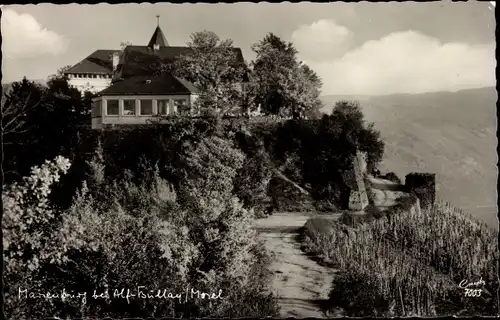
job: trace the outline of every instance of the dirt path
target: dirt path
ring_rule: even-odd
[[[293,317],[302,318],[307,317],[326,318],[325,313],[321,310],[328,295],[334,270],[320,265],[304,254],[300,247],[301,244],[297,241],[298,231],[311,216],[297,213],[279,213],[265,219],[257,220],[255,226],[265,240],[267,248],[274,255],[274,260],[270,267],[275,275],[272,285],[273,290],[279,298],[282,317]],[[339,218],[335,214],[332,219]]]
[[[255,220],[254,226],[259,231],[261,238],[265,240],[267,248],[274,258],[270,268],[275,275],[272,285],[272,289],[279,299],[279,303],[281,307],[281,317],[290,317],[303,318],[307,317],[322,318],[328,317],[323,311],[335,270],[319,264],[301,250],[301,244],[297,238],[299,229],[304,226],[307,220],[315,216],[330,219],[338,219],[341,214],[318,215],[303,213],[277,213],[264,219]],[[396,189],[397,185],[384,179],[370,178],[371,182],[374,186],[373,191],[375,195],[375,204],[383,210],[395,204],[395,199],[403,193]],[[342,314],[331,314],[329,317],[342,316]],[[357,212],[353,214],[365,214],[362,212]]]

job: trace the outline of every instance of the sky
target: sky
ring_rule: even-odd
[[[434,91],[450,91],[496,85],[495,70],[495,26],[494,7],[491,3],[474,1],[454,3],[449,1],[422,3],[415,2],[389,3],[275,3],[199,4],[161,4],[81,5],[77,4],[61,5],[46,4],[34,5],[6,5],[2,7],[1,29],[3,38],[3,82],[18,81],[25,75],[28,79],[44,79],[66,65],[74,65],[98,49],[119,49],[122,42],[129,42],[136,45],[146,45],[157,25],[156,14],[160,15],[160,25],[171,46],[184,46],[192,32],[204,30],[215,31],[222,39],[231,38],[236,46],[241,48],[247,62],[256,58],[250,46],[271,32],[285,40],[293,42],[299,53],[299,58],[316,71],[323,81],[322,94],[340,94],[373,95],[397,93],[414,93]]]

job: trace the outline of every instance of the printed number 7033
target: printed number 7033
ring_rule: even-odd
[[[480,297],[482,292],[482,289],[465,289],[465,296],[470,297]]]

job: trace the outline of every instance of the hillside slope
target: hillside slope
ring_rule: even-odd
[[[382,171],[392,171],[402,178],[409,172],[433,172],[437,173],[438,196],[470,212],[490,225],[497,227],[497,166],[496,109],[497,93],[495,88],[485,88],[464,90],[456,92],[442,92],[418,94],[401,94],[382,96],[326,96],[322,98],[326,106],[324,112],[329,113],[335,101],[344,99],[360,101],[367,120],[375,123],[376,128],[380,130],[386,144],[385,156],[382,165]]]

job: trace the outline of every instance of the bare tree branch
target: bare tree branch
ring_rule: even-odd
[[[25,123],[22,119],[28,113],[37,107],[42,103],[43,99],[41,97],[35,104],[30,104],[32,93],[29,93],[28,96],[23,99],[18,95],[13,96],[8,94],[6,98],[2,103],[0,107],[0,134],[5,135],[16,133],[17,134],[25,133],[28,129],[21,130],[21,129]]]

